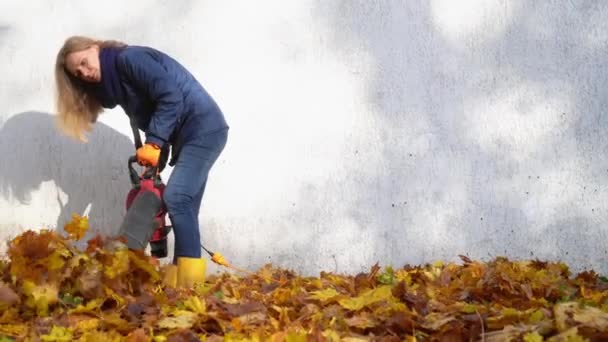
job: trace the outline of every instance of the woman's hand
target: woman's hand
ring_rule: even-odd
[[[146,143],[136,151],[136,156],[139,164],[146,166],[157,167],[161,151],[160,147],[154,144]]]

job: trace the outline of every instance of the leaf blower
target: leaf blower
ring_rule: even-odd
[[[128,247],[134,249],[145,249],[150,242],[151,255],[158,258],[166,257],[168,253],[167,242],[167,236],[171,230],[171,226],[167,225],[166,218],[167,211],[162,199],[165,185],[162,181],[158,167],[146,168],[142,175],[139,175],[133,166],[137,161],[136,156],[131,156],[128,163],[129,175],[132,187],[127,196],[126,201],[126,205],[127,213],[123,221],[119,231],[121,236],[126,238]]]
[[[128,158],[128,168],[132,189],[127,193],[126,204],[127,213],[119,229],[119,235],[126,239],[128,248],[133,249],[145,249],[150,242],[152,256],[159,258],[166,257],[168,253],[167,242],[167,236],[171,229],[166,223],[165,218],[167,211],[162,199],[162,195],[165,187],[160,175],[168,159],[169,150],[168,145],[161,151],[161,156],[157,167],[147,167],[140,176],[135,169],[134,164],[138,162],[136,155]],[[130,117],[130,123],[134,139],[135,151],[142,146],[142,142],[135,118]]]

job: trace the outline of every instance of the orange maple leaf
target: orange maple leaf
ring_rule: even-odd
[[[74,213],[71,221],[64,226],[64,230],[68,233],[70,238],[75,240],[79,240],[84,237],[85,234],[89,227],[88,221],[88,217],[79,215]]]

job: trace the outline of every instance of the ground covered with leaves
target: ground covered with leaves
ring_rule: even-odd
[[[162,269],[155,260],[139,252],[128,250],[121,241],[97,237],[89,241],[86,251],[75,247],[75,241],[82,238],[88,226],[86,218],[75,216],[62,233],[50,231],[27,231],[9,242],[6,260],[0,263],[0,341],[195,341],[199,340],[300,341],[349,341],[362,340],[417,341],[608,341],[608,280],[590,271],[572,276],[565,264],[537,261],[510,261],[501,257],[485,263],[462,257],[462,262],[396,268],[372,266],[367,274],[345,275],[322,272],[318,277],[305,277],[288,270],[266,266],[251,274],[240,276],[231,272],[209,276],[206,283],[190,289],[171,289],[162,285]]]

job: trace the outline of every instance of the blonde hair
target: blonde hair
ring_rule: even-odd
[[[112,40],[97,40],[92,38],[81,36],[72,36],[67,39],[57,54],[55,66],[56,99],[57,123],[60,130],[67,135],[83,142],[88,142],[85,133],[91,131],[93,125],[96,121],[100,113],[103,109],[98,100],[87,91],[81,82],[77,80],[74,76],[70,75],[65,66],[66,58],[70,53],[81,51],[96,45],[101,48],[108,47],[118,47],[127,46],[124,43]]]

